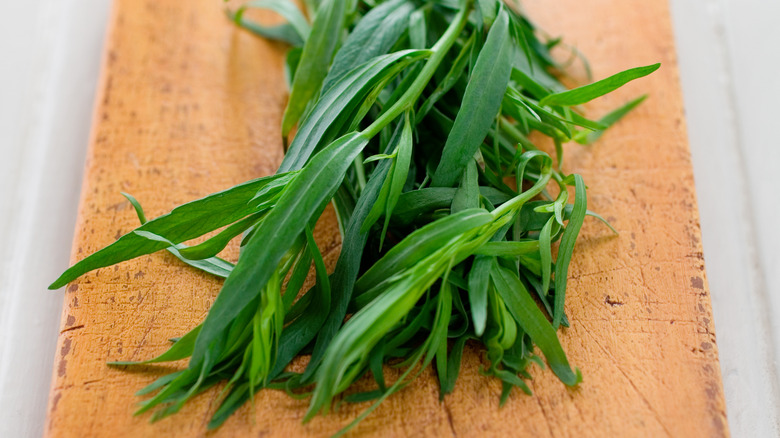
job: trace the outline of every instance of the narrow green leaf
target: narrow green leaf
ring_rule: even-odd
[[[452,313],[452,285],[444,278],[440,286],[438,298],[439,303],[435,323],[431,335],[431,350],[429,354],[435,354],[435,365],[441,388],[447,384],[448,378],[448,350],[447,335],[449,323]],[[440,401],[444,396],[444,392],[440,390]]]
[[[178,402],[157,413],[152,420],[153,421],[162,417],[176,412],[188,398],[192,396],[204,382],[207,376],[207,370],[214,365],[213,358],[207,355],[199,366],[189,368],[183,373],[171,382],[152,398],[142,403],[140,408],[133,415],[139,415],[162,403],[167,402],[171,396],[177,393],[188,385],[189,389],[177,398]]]
[[[587,210],[586,213],[587,216],[590,216],[595,218],[601,222],[609,228],[614,234],[619,235],[619,233],[607,220],[597,213],[593,212],[594,211]],[[567,208],[571,206],[567,205]]]
[[[438,83],[436,88],[426,99],[417,111],[416,118],[418,122],[422,121],[435,104],[448,92],[453,88],[465,73],[465,69],[469,61],[476,34],[475,31],[469,38],[463,46],[444,78]]]
[[[309,101],[318,94],[331,62],[345,26],[346,6],[347,2],[343,0],[324,0],[322,5],[318,9],[312,25],[309,37],[304,45],[296,75],[295,75],[288,103],[283,116],[282,127],[282,134],[285,138],[301,117]]]
[[[660,63],[642,67],[638,67],[627,70],[591,84],[546,96],[540,102],[541,105],[546,105],[573,106],[583,104],[613,91],[633,80],[649,75],[655,71],[660,67]]]
[[[608,126],[600,122],[593,121],[586,118],[574,111],[569,108],[564,108],[564,110],[568,115],[570,119],[564,119],[570,124],[583,127],[595,131],[601,131],[605,130]]]
[[[572,370],[559,341],[555,330],[538,307],[525,287],[515,274],[494,263],[494,269],[491,273],[491,277],[496,285],[496,289],[514,318],[521,327],[531,338],[545,356],[551,369],[562,382],[569,386],[577,385],[582,379],[579,370]]]
[[[278,179],[286,179],[291,176],[281,173],[276,175],[253,180],[178,207],[167,214],[146,222],[135,230],[163,237],[166,241],[152,240],[136,232],[131,232],[121,237],[115,242],[80,261],[63,273],[49,288],[54,289],[60,288],[76,278],[90,271],[164,249],[172,245],[167,241],[177,244],[196,237],[231,223],[254,212],[256,207],[250,202],[258,191],[268,184]],[[225,214],[213,215],[213,211],[219,211]]]
[[[456,340],[449,354],[449,357],[447,363],[447,377],[441,385],[441,392],[442,396],[451,393],[454,389],[461,366],[463,350],[464,350],[466,342],[470,339],[470,335],[463,335]]]
[[[388,220],[392,213],[406,179],[411,158],[412,139],[410,122],[406,116],[404,122],[398,125],[388,144],[388,151],[392,151],[392,154],[381,154],[390,157],[390,166],[377,199],[366,218],[361,228],[361,232],[365,233],[384,214]]]
[[[495,0],[477,0],[478,8],[483,21],[483,25],[486,27],[490,26],[496,18],[499,8],[499,3]]]
[[[417,9],[410,14],[408,20],[410,46],[413,48],[422,49],[428,47],[427,42],[427,28],[425,11],[421,9]]]
[[[336,54],[331,67],[324,80],[322,89],[324,94],[351,70],[378,56],[387,54],[407,28],[409,16],[414,9],[414,5],[406,0],[390,0],[371,9],[362,18],[352,31]]]
[[[283,297],[283,301],[286,317],[289,317],[288,313],[292,307],[294,301],[302,287],[307,277],[310,270],[312,259],[311,253],[306,246],[303,252],[297,260],[287,284]]]
[[[435,300],[425,300],[416,315],[396,334],[385,343],[385,349],[389,352],[408,342],[422,330],[426,330],[434,324],[434,317],[435,312],[432,312],[438,304]]]
[[[139,201],[133,196],[129,194],[124,192],[119,193],[126,198],[130,202],[134,209],[141,225],[145,224],[148,221],[145,215],[145,213]]]
[[[468,162],[474,155],[486,136],[499,110],[512,68],[512,42],[509,33],[507,12],[502,8],[488,34],[485,44],[481,50],[463,97],[462,104],[446,142],[441,159],[434,174],[432,185],[438,187],[450,187],[454,185]]]
[[[541,269],[541,276],[542,284],[541,288],[542,294],[546,296],[548,294],[552,272],[552,253],[551,249],[552,235],[552,229],[555,222],[555,217],[550,217],[550,218],[539,233],[539,249]]]
[[[374,378],[381,392],[386,391],[386,385],[383,368],[385,356],[385,352],[387,344],[379,343],[372,351],[369,360],[369,367]]]
[[[573,209],[567,225],[563,233],[559,246],[555,269],[554,287],[555,291],[555,297],[553,319],[553,325],[556,329],[562,320],[564,309],[564,304],[569,265],[573,252],[577,237],[585,217],[587,210],[586,188],[582,178],[579,174],[574,174],[575,197]]]
[[[247,9],[263,9],[275,12],[287,20],[289,27],[293,29],[297,38],[291,38],[287,41],[294,45],[300,45],[307,40],[310,32],[310,26],[303,15],[294,2],[286,0],[255,0],[246,3],[240,6],[232,17],[236,22],[246,27],[247,23],[251,23],[251,26],[263,29],[267,32],[269,28],[254,23],[248,22],[242,17]],[[262,36],[273,38],[273,36],[263,35],[263,31],[255,32]],[[275,26],[278,28],[282,26]]]
[[[451,207],[453,198],[458,189],[453,188],[435,187],[430,187],[403,193],[400,197],[397,205],[393,213],[392,220],[400,224],[409,224],[416,218],[421,215],[431,212],[438,209],[446,209]],[[486,186],[479,186],[480,195],[494,205],[500,204],[509,200],[511,196],[492,187]]]
[[[296,29],[291,25],[287,23],[274,26],[265,26],[253,21],[236,15],[229,11],[227,13],[229,19],[233,21],[239,26],[259,36],[267,39],[286,43],[296,47],[302,45],[304,41],[300,36]]]
[[[401,194],[407,179],[412,155],[413,142],[412,135],[412,127],[408,110],[405,114],[402,131],[397,147],[395,151],[396,159],[391,167],[389,192],[385,203],[384,214],[385,218],[381,235],[380,236],[380,252],[383,245],[384,239],[386,235],[391,216]]]
[[[494,371],[494,375],[510,386],[509,387],[515,386],[521,388],[522,391],[528,395],[533,395],[530,389],[524,381],[518,376],[508,371],[498,369]],[[501,401],[501,405],[506,402],[508,396],[508,392],[506,395],[502,393]]]
[[[307,231],[306,236],[309,250],[314,261],[316,277],[316,283],[310,307],[307,311],[284,328],[281,336],[276,364],[271,372],[271,377],[281,373],[293,358],[307,345],[314,339],[325,321],[330,311],[331,303],[331,286],[323,258],[310,231]]]
[[[614,110],[603,117],[598,122],[606,127],[603,129],[605,129],[613,125],[638,106],[649,96],[643,95]],[[573,139],[581,144],[591,144],[598,140],[603,134],[605,130],[590,132],[582,131],[575,135]]]
[[[467,165],[463,173],[461,180],[460,185],[452,199],[451,211],[454,213],[471,208],[480,208],[480,195],[478,181],[478,173],[476,160],[472,160]]]
[[[378,84],[395,75],[409,64],[429,55],[430,51],[404,50],[375,58],[348,73],[332,86],[328,90],[319,100],[309,115],[299,128],[279,168],[279,172],[301,169],[308,161],[311,156],[333,136],[337,135],[352,122],[350,115],[362,105],[366,97]],[[299,70],[305,67],[301,65]]]
[[[185,369],[165,375],[159,378],[150,384],[135,393],[135,395],[140,396],[144,395],[149,394],[165,386],[169,383],[178,378],[188,370]]]
[[[212,343],[220,341],[221,334],[231,321],[260,291],[275,270],[276,266],[293,242],[302,232],[314,214],[321,210],[337,189],[346,170],[368,142],[367,138],[357,133],[352,133],[338,139],[314,157],[309,164],[290,182],[274,208],[257,228],[232,273],[225,282],[203,324],[191,362],[198,363],[212,347]]]
[[[234,265],[231,263],[218,257],[211,257],[201,260],[191,260],[181,255],[179,250],[189,248],[183,244],[175,244],[166,249],[176,257],[185,263],[191,266],[218,277],[225,278],[232,272]],[[147,220],[142,207],[138,201],[132,196],[122,191],[122,195],[125,196],[134,208],[141,224],[145,224]],[[171,242],[159,237],[155,240],[165,241],[171,244]]]
[[[132,231],[132,233],[150,242],[162,243],[169,252],[185,263],[189,265],[214,275],[225,278],[232,272],[234,265],[231,263],[217,257],[212,257],[201,260],[191,260],[181,255],[179,250],[189,248],[183,244],[175,244],[171,241],[161,236],[147,231],[139,230]]]
[[[369,391],[351,394],[345,397],[344,401],[352,403],[361,403],[369,401],[375,400],[382,396],[386,390],[386,388],[380,388],[380,389]]]
[[[375,154],[370,157],[363,160],[363,164],[367,164],[368,163],[386,159],[393,159],[397,156],[394,154]]]
[[[198,325],[183,336],[172,345],[167,351],[152,359],[141,361],[120,361],[108,362],[109,365],[117,366],[128,365],[136,365],[175,361],[183,359],[191,355],[194,347],[195,340],[200,330],[201,325]]]
[[[226,399],[222,403],[212,417],[207,426],[209,430],[214,430],[220,426],[239,408],[249,399],[250,392],[248,383],[243,383],[234,387]]]
[[[540,243],[538,240],[530,239],[519,241],[491,241],[484,244],[475,251],[475,255],[487,255],[499,257],[515,257],[532,253],[539,251]]]
[[[520,93],[512,88],[508,88],[505,97],[504,102],[518,104],[526,111],[535,116],[539,122],[558,130],[565,135],[566,140],[571,139],[571,132],[566,125],[569,121],[558,116],[545,109],[528,99]],[[538,124],[531,120],[531,126],[534,127]],[[557,136],[551,135],[555,138]]]
[[[485,330],[488,311],[488,293],[490,269],[494,261],[494,257],[487,255],[478,255],[474,259],[468,278],[468,293],[473,325],[476,336],[482,336]]]
[[[346,315],[349,302],[352,296],[353,287],[358,276],[367,236],[366,232],[361,231],[361,227],[373,206],[376,202],[384,180],[387,176],[390,168],[390,161],[383,161],[372,174],[356,205],[342,236],[342,248],[331,279],[333,292],[331,309],[317,337],[312,356],[302,378],[303,381],[308,381],[312,378],[337,330],[342,324]]]
[[[483,209],[471,209],[445,217],[413,232],[402,241],[391,249],[364,274],[357,282],[355,287],[357,291],[367,291],[405,268],[415,264],[435,250],[440,248],[453,238],[469,230],[492,221],[492,216]]]
[[[294,79],[295,73],[297,69],[300,59],[302,51],[301,47],[294,47],[289,50],[286,55],[285,60],[284,72],[285,76],[285,81],[287,84],[288,88],[290,88]]]
[[[536,82],[533,78],[522,71],[515,68],[513,68],[511,74],[511,79],[522,89],[527,91],[537,99],[541,99],[550,94],[550,91],[546,89],[543,85]]]
[[[242,233],[262,219],[266,212],[262,211],[248,216],[240,220],[229,226],[224,230],[200,244],[178,250],[182,256],[190,260],[200,260],[209,258],[215,256],[226,247],[229,242],[235,237]]]
[[[412,130],[408,112],[403,123],[398,126],[397,131],[389,145],[394,149],[392,163],[377,200],[365,220],[361,232],[366,232],[381,216],[385,217],[380,240],[380,251],[383,243],[391,216],[400,196],[407,178],[412,152]]]

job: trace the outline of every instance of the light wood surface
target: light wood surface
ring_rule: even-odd
[[[515,393],[503,409],[498,409],[499,382],[478,375],[481,353],[468,349],[457,391],[440,403],[431,372],[386,402],[355,430],[356,435],[413,436],[479,435],[542,436],[728,436],[710,305],[699,238],[698,218],[667,2],[644,2],[641,6],[617,0],[594,1],[586,8],[573,0],[550,2],[526,1],[532,16],[552,34],[565,33],[566,41],[588,54],[597,79],[627,67],[661,61],[665,66],[652,76],[588,107],[595,116],[647,90],[652,97],[592,147],[569,146],[566,158],[571,170],[581,172],[590,188],[590,207],[608,218],[622,234],[616,238],[596,222],[587,222],[572,265],[567,310],[573,325],[561,335],[572,364],[581,368],[586,380],[576,389],[567,389],[547,370],[534,369],[533,398]],[[254,177],[272,173],[282,157],[278,123],[286,97],[281,71],[283,46],[264,42],[232,27],[222,16],[219,3],[208,0],[184,2],[116,0],[111,21],[73,251],[74,262],[135,227],[137,219],[118,191],[132,192],[154,217],[179,204]],[[171,368],[152,367],[132,372],[105,367],[105,361],[150,358],[167,348],[168,338],[180,335],[203,319],[220,283],[186,267],[162,252],[86,275],[67,288],[46,430],[49,436],[202,436],[217,392],[213,390],[199,397],[174,416],[152,425],[146,417],[133,417],[136,390]],[[335,414],[300,425],[306,403],[266,390],[211,436],[317,436],[337,431],[366,406],[344,406]],[[335,260],[339,239],[331,216],[319,229],[318,238],[331,263]]]

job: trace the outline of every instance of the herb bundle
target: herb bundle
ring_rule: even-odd
[[[643,100],[639,98],[596,121],[581,116],[578,106],[656,70],[658,65],[631,69],[583,87],[569,90],[553,74],[561,70],[549,52],[560,42],[545,39],[526,16],[498,0],[328,0],[305,2],[312,24],[294,4],[285,0],[258,0],[228,13],[236,23],[262,36],[290,43],[286,64],[291,90],[281,129],[288,149],[278,172],[177,207],[169,213],[147,222],[140,204],[128,194],[142,225],[71,267],[50,286],[56,289],[89,271],[164,249],[192,266],[226,279],[205,321],[181,337],[162,356],[143,362],[114,362],[118,365],[144,364],[189,359],[189,367],[162,377],[139,392],[150,395],[137,413],[154,410],[153,421],[176,412],[193,396],[223,381],[222,399],[209,425],[216,428],[260,389],[271,388],[311,397],[305,420],[328,411],[337,397],[352,402],[375,400],[346,430],[431,364],[437,369],[441,397],[454,390],[466,341],[484,344],[489,365],[483,372],[503,381],[502,403],[516,386],[527,393],[528,365],[543,363],[535,347],[564,385],[577,385],[582,375],[570,366],[555,331],[568,323],[564,312],[567,272],[579,230],[588,211],[582,177],[561,172],[562,145],[572,140],[587,144]],[[311,231],[327,204],[336,206],[343,246],[334,272],[329,275]],[[270,9],[287,19],[285,24],[268,27],[245,18],[248,8]],[[237,236],[242,249],[235,265],[216,256]],[[376,380],[375,391],[342,394],[366,373]],[[553,139],[555,159],[539,149],[528,137],[535,132]],[[285,370],[300,353],[311,357],[302,374]],[[384,381],[384,364],[406,369],[394,383]],[[187,246],[185,242],[216,230],[221,230],[198,245]],[[317,282],[307,291],[302,290],[312,266]],[[551,197],[548,186],[559,188]]]

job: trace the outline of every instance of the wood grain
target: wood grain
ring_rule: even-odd
[[[653,75],[587,107],[596,116],[649,89],[651,98],[592,147],[569,146],[565,157],[571,171],[581,172],[589,186],[589,207],[607,217],[621,233],[616,238],[594,221],[587,221],[571,267],[567,311],[573,327],[562,332],[562,341],[572,363],[581,368],[586,380],[576,389],[567,389],[547,370],[533,369],[533,398],[515,393],[504,408],[498,409],[499,382],[479,375],[482,353],[473,348],[466,351],[462,374],[454,393],[441,402],[430,370],[410,387],[392,397],[354,430],[356,436],[655,436],[715,437],[728,435],[709,296],[701,249],[699,224],[667,1],[593,0],[586,7],[574,0],[528,0],[525,6],[543,27],[588,54],[597,79],[631,66],[662,62],[664,67]],[[279,126],[286,95],[282,73],[283,46],[262,41],[230,26],[214,0],[115,0],[72,255],[75,262],[135,227],[138,220],[118,191],[132,192],[146,207],[151,218],[177,205],[254,177],[271,174],[282,158]],[[106,367],[105,361],[149,358],[165,350],[171,337],[179,336],[204,318],[220,283],[186,267],[168,254],[157,253],[86,275],[67,287],[46,431],[50,437],[199,436],[321,436],[335,432],[366,406],[343,406],[337,413],[300,424],[307,404],[275,391],[263,391],[216,432],[205,432],[218,391],[208,391],[185,406],[179,414],[154,424],[132,414],[138,399],[132,393],[176,365],[131,371]],[[316,230],[318,240],[332,267],[339,243],[332,213],[327,213]]]

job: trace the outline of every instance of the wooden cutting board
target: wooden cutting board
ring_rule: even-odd
[[[427,372],[410,387],[393,396],[354,430],[354,436],[438,436],[717,437],[729,435],[700,236],[699,222],[667,0],[639,2],[620,0],[525,0],[527,9],[543,28],[587,54],[597,79],[627,68],[662,61],[663,67],[657,73],[587,107],[594,118],[646,91],[652,96],[592,147],[568,146],[566,158],[570,171],[581,172],[589,186],[589,207],[607,217],[621,233],[617,238],[596,221],[587,221],[571,267],[567,311],[573,327],[562,331],[562,342],[573,364],[581,368],[585,380],[577,389],[567,389],[547,370],[533,369],[532,398],[515,392],[505,407],[498,409],[499,382],[478,374],[483,355],[475,349],[467,350],[461,377],[454,393],[440,402],[432,372]],[[282,156],[279,126],[287,95],[282,74],[283,45],[266,42],[232,26],[224,17],[220,0],[115,0],[106,47],[71,261],[75,262],[138,226],[132,209],[119,192],[133,193],[153,218],[177,205],[249,179],[273,173]],[[182,364],[122,370],[105,366],[105,361],[149,359],[167,349],[169,338],[181,335],[204,319],[221,283],[184,265],[167,253],[157,253],[86,275],[67,287],[46,428],[50,437],[198,436],[239,437],[324,436],[346,425],[366,405],[344,406],[336,413],[301,425],[306,404],[276,391],[263,391],[215,432],[205,432],[219,390],[208,391],[185,406],[179,414],[152,425],[148,416],[133,417],[137,389]],[[331,267],[338,255],[339,239],[333,215],[327,211],[316,235]]]

